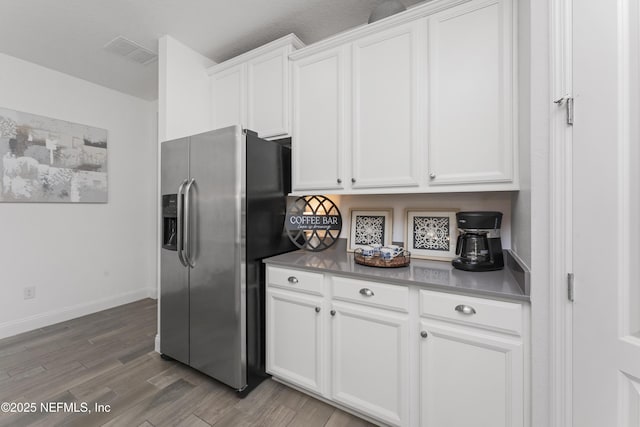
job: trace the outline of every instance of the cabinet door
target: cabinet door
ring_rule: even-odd
[[[240,64],[215,74],[211,76],[212,88],[213,112],[213,126],[215,129],[235,125],[246,126],[245,109],[246,111],[246,94],[245,90],[246,84],[246,68],[245,64]]]
[[[344,47],[314,55],[293,62],[293,109],[294,113],[293,128],[292,158],[293,190],[343,189],[345,177],[343,172],[344,158],[343,146],[345,142],[346,120],[346,60],[347,52]]]
[[[408,368],[409,364],[408,349],[408,316],[352,304],[335,302],[333,306],[331,359],[332,367],[332,399],[344,405],[367,414],[391,425],[408,425],[408,393],[409,389]]]
[[[443,325],[426,321],[421,321],[421,333],[427,333],[427,337],[420,337],[420,425],[424,427],[456,427],[479,426],[504,427],[521,427],[524,421],[523,402],[523,353],[521,340],[510,337],[502,338],[472,329],[456,326]]]
[[[308,390],[318,393],[322,393],[323,364],[321,346],[323,334],[323,299],[319,297],[312,297],[291,292],[269,288],[267,292],[266,359],[267,372]]]
[[[289,134],[289,66],[288,57],[289,47],[284,47],[258,57],[248,62],[247,67],[248,93],[248,106],[247,118],[248,128],[257,132],[261,138],[276,137],[284,137]]]
[[[418,94],[419,56],[424,49],[418,45],[424,39],[419,37],[422,21],[417,21],[355,41],[353,45],[353,144],[352,148],[353,188],[401,186],[417,186],[419,182],[418,164],[420,157],[418,150]]]
[[[430,185],[488,182],[510,182],[513,178],[515,136],[513,128],[513,87],[512,23],[510,1],[492,0],[473,0],[462,5],[436,14],[429,18],[429,56],[428,77],[429,81],[428,152]]]

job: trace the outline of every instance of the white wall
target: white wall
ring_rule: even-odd
[[[159,39],[159,98],[156,106],[158,113],[158,143],[192,135],[212,130],[212,123],[213,117],[210,78],[206,70],[216,63],[169,36],[165,35]],[[160,173],[159,166],[161,161],[158,149],[155,160],[157,165],[156,210],[156,234],[160,236]],[[160,284],[160,247],[158,246],[155,252],[157,270],[156,275],[156,288],[159,294]],[[156,351],[160,351],[159,333],[160,329],[160,305],[158,305],[158,333],[155,344]]]
[[[169,36],[163,36],[159,41],[159,141],[170,140],[211,130],[212,120],[212,104],[210,78],[206,70],[216,63],[203,56]]]
[[[0,203],[0,338],[121,304],[155,295],[156,270],[155,265],[156,228],[155,219],[155,186],[156,166],[155,117],[151,103],[0,53],[0,106],[25,112],[108,129],[108,204]],[[25,286],[36,286],[36,299],[23,300]]]
[[[553,374],[550,364],[552,350],[551,336],[550,287],[551,279],[549,265],[550,241],[550,182],[549,178],[550,168],[549,144],[550,140],[550,114],[553,98],[550,92],[550,28],[549,21],[551,0],[531,0],[527,6],[529,10],[522,13],[529,19],[530,37],[529,67],[530,71],[530,111],[529,115],[530,131],[531,204],[531,287],[532,361],[532,426],[553,426],[550,416],[550,399],[554,397],[551,380]]]
[[[456,209],[460,211],[483,210],[499,211],[503,213],[501,232],[503,248],[510,248],[511,236],[511,204],[512,192],[486,192],[484,193],[449,193],[427,194],[399,194],[383,195],[327,196],[337,204],[343,218],[343,228],[341,234],[341,238],[347,238],[350,227],[350,209],[369,208],[393,208],[393,242],[405,242],[404,230],[405,218],[405,209],[409,208],[442,209]]]
[[[512,237],[512,247],[519,257],[527,266],[531,267],[531,67],[531,39],[530,0],[520,0],[519,5],[518,29],[519,33],[518,44],[518,114],[519,172],[520,192],[514,193],[512,209],[513,232]]]

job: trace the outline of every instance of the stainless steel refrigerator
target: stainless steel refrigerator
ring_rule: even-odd
[[[284,221],[286,210],[286,195],[290,190],[290,149],[283,144],[259,139],[255,133],[233,126],[161,144],[162,244],[161,254],[160,343],[162,355],[188,365],[242,392],[247,392],[265,377],[264,315],[265,293],[263,258],[295,249],[284,232]]]

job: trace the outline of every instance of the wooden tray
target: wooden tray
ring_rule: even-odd
[[[390,268],[404,267],[410,265],[410,252],[405,250],[402,254],[395,257],[390,260],[383,260],[380,256],[376,255],[372,256],[363,256],[361,249],[357,248],[354,252],[354,260],[357,264],[369,266],[373,267]]]

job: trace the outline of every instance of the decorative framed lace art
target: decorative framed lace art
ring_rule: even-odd
[[[456,210],[439,210],[407,209],[406,213],[405,232],[406,242],[405,246],[411,253],[412,258],[417,258],[437,260],[452,260],[455,256],[457,234],[456,215]]]
[[[390,245],[392,242],[392,235],[393,209],[350,209],[350,230],[348,238],[348,251],[353,251],[359,247],[377,244],[384,245]]]

